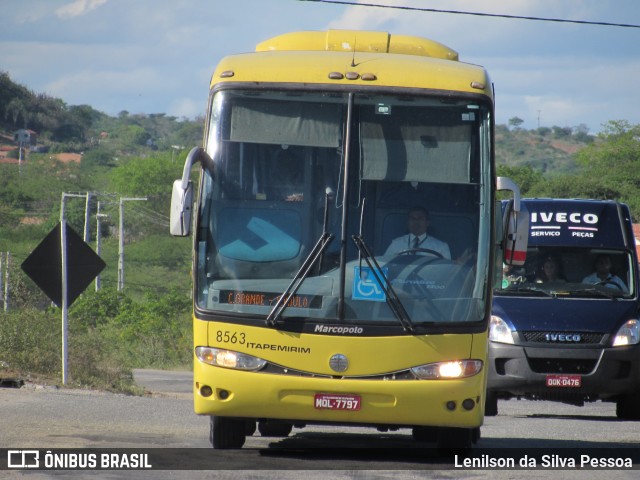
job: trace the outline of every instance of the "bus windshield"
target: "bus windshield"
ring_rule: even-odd
[[[205,146],[214,163],[202,173],[197,224],[195,273],[197,310],[240,323],[268,319],[302,323],[326,321],[357,325],[462,325],[486,318],[490,230],[491,212],[491,108],[476,100],[402,94],[357,94],[333,91],[226,89],[214,93]],[[419,222],[425,231],[412,233]],[[279,300],[280,311],[273,315]]]

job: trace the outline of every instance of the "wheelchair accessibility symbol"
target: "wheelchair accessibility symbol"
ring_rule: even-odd
[[[364,267],[354,267],[354,278],[352,292],[352,300],[360,300],[377,301],[382,302],[386,301],[386,296],[382,287],[370,267],[362,266]],[[384,276],[386,278],[388,270],[386,267],[381,269],[382,275],[379,274],[380,277]]]

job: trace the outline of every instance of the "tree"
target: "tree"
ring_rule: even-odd
[[[170,153],[159,153],[153,157],[143,158],[133,158],[113,170],[110,175],[110,186],[112,191],[116,191],[123,195],[145,196],[162,195],[170,197],[173,181],[181,176],[182,165],[172,163]]]
[[[579,164],[584,168],[585,172],[596,178],[605,179],[635,188],[640,187],[640,125],[632,126],[626,121],[611,121],[604,125],[604,130],[598,135],[599,141],[577,152],[576,157]]]
[[[10,119],[15,126],[18,126],[18,120],[22,118],[22,126],[27,129],[28,123],[28,111],[25,103],[21,98],[15,97],[9,101],[5,107],[5,119]]]
[[[549,127],[540,127],[537,129],[537,133],[541,136],[544,137],[550,134],[551,130]]]
[[[573,138],[577,141],[584,143],[590,143],[594,140],[593,136],[589,135],[589,128],[584,124],[580,124],[574,128]]]
[[[561,139],[559,138],[563,138],[570,137],[572,134],[572,128],[568,127],[565,127],[553,126],[552,129],[555,137]]]
[[[619,200],[629,204],[634,217],[640,217],[640,197],[639,193],[640,185],[640,125],[630,125],[627,121],[619,120],[606,123],[603,130],[598,136],[598,141],[591,143],[576,153],[576,158],[585,176],[598,186],[598,193],[603,196],[593,198],[607,198]]]
[[[620,198],[621,192],[614,184],[595,178],[583,173],[577,174],[568,174],[557,176],[535,184],[528,193],[529,196],[536,197],[565,198],[616,199]]]
[[[121,124],[120,126],[114,134],[123,143],[127,145],[134,145],[136,146],[145,145],[150,136],[143,127],[136,125],[131,125]]]
[[[505,176],[510,178],[517,184],[520,189],[522,196],[529,196],[529,192],[539,183],[542,182],[543,178],[542,172],[535,170],[529,166],[498,166],[497,171],[499,176]]]
[[[517,117],[511,117],[513,118],[509,119],[509,126],[515,128],[513,129],[519,130],[520,127],[524,122],[521,118]]]

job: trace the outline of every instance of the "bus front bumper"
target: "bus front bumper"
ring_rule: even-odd
[[[468,428],[478,427],[482,424],[484,413],[485,370],[472,377],[452,380],[377,380],[279,375],[235,370],[206,365],[196,359],[194,369],[194,408],[196,414],[244,418],[287,420],[300,423],[352,424],[357,425],[384,425],[400,427],[425,426],[442,426]],[[348,400],[328,408],[326,402],[321,401],[328,396]],[[350,404],[348,399],[358,399],[358,406]]]

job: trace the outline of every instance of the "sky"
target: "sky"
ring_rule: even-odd
[[[124,110],[132,114],[164,113],[171,116],[192,119],[205,113],[210,77],[218,60],[227,55],[252,51],[257,43],[282,33],[307,30],[359,29],[420,36],[436,40],[459,52],[460,61],[485,66],[494,84],[496,95],[496,123],[507,124],[515,117],[523,120],[522,128],[554,127],[586,127],[589,133],[599,133],[607,122],[621,120],[640,125],[640,0],[631,0],[353,0],[349,2],[429,9],[634,25],[638,28],[515,19],[354,5],[294,0],[0,0],[0,70],[32,91],[61,99],[68,105],[86,104],[113,117]]]

